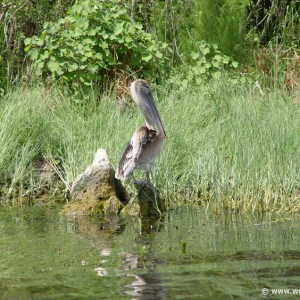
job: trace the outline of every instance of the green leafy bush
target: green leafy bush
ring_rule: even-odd
[[[90,86],[95,82],[105,82],[123,72],[142,71],[145,76],[150,76],[154,67],[163,64],[164,60],[161,51],[167,45],[155,41],[151,34],[144,32],[141,24],[132,22],[127,13],[126,9],[120,6],[116,0],[108,1],[85,0],[78,2],[70,8],[65,18],[61,18],[56,22],[49,22],[44,24],[44,30],[41,35],[32,37],[25,40],[26,49],[33,63],[33,67],[37,75],[50,76],[55,80],[75,88],[80,86],[84,88]]]
[[[226,71],[235,71],[238,67],[238,63],[230,57],[224,54],[218,49],[218,45],[208,43],[203,40],[196,44],[197,46],[197,51],[191,52],[191,59],[190,59],[193,63],[187,67],[177,68],[174,74],[176,74],[175,76],[171,76],[168,82],[172,83],[176,85],[179,84],[180,88],[184,89],[190,84],[199,84],[203,82],[207,82],[211,79],[220,79],[222,75]],[[231,72],[230,83],[237,83],[241,78],[237,72]],[[182,74],[180,78],[178,78],[178,74]]]
[[[204,41],[197,42],[198,51],[191,53],[192,60],[196,62],[196,65],[191,68],[192,73],[196,75],[203,75],[207,77],[212,77],[218,79],[221,77],[221,73],[222,69],[233,69],[238,67],[238,63],[232,59],[228,56],[221,53],[216,44],[209,44]]]

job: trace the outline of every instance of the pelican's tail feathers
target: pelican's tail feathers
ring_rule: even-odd
[[[131,143],[129,143],[124,150],[121,158],[119,163],[115,174],[115,178],[122,180],[124,180],[130,177],[135,169],[136,167],[136,160],[132,159],[132,155],[133,149],[131,145]]]

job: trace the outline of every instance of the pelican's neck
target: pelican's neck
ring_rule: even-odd
[[[138,106],[141,112],[144,117],[146,125],[149,130],[156,130],[163,135],[164,139],[168,138],[167,137],[166,133],[159,114],[154,100],[151,92],[149,86],[145,80],[139,79],[132,83],[130,88],[132,96],[135,102]],[[144,89],[144,91],[141,90]],[[146,93],[145,91],[146,88]]]

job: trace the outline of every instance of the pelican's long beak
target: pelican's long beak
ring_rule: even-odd
[[[148,84],[144,81],[146,85],[143,84],[140,88],[140,97],[139,101],[136,101],[136,102],[140,109],[145,119],[147,127],[150,129],[154,129],[155,131],[155,126],[157,127],[158,131],[163,133],[164,139],[167,139],[167,135],[159,114],[156,107],[151,91]],[[133,92],[136,93],[136,90]],[[137,97],[133,97],[134,99]]]

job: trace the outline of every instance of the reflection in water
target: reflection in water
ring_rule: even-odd
[[[123,292],[126,294],[134,297],[138,297],[138,299],[166,299],[166,288],[162,285],[161,274],[154,271],[155,269],[154,265],[150,267],[145,267],[148,261],[148,257],[151,252],[150,248],[151,249],[153,245],[156,234],[160,232],[163,228],[164,224],[164,217],[159,218],[150,218],[139,220],[140,226],[140,231],[141,235],[137,236],[136,240],[142,248],[142,254],[138,256],[129,254],[127,253],[125,261],[124,270],[131,270],[136,272],[126,274],[128,276],[132,276],[136,279],[129,284],[125,285],[126,290]],[[140,273],[142,269],[144,272]],[[145,270],[147,271],[145,274]]]
[[[152,242],[153,238],[164,226],[164,217],[140,219],[136,217],[125,219],[114,216],[106,216],[106,219],[100,222],[96,222],[95,218],[83,218],[74,220],[74,228],[77,234],[81,234],[84,233],[85,238],[92,240],[95,247],[99,247],[101,257],[106,257],[107,260],[100,260],[101,265],[105,265],[109,260],[109,257],[113,251],[112,237],[122,234],[126,229],[125,222],[135,233],[139,234],[135,238],[135,242],[138,242],[142,250],[148,249]],[[139,274],[140,270],[144,269],[143,253],[139,255],[124,252],[122,253],[118,253],[124,265],[122,269],[129,272],[118,273],[115,275],[131,277],[135,279],[130,283],[125,285],[126,290],[124,292],[125,294],[143,299],[165,299],[165,287],[158,285],[161,283],[160,274],[156,272],[151,273]],[[108,270],[102,266],[98,266],[94,270],[98,276],[102,277],[109,275]],[[102,248],[106,238],[108,238],[106,248]],[[111,243],[111,248],[107,247]]]
[[[101,276],[106,276],[108,274],[106,269],[102,267],[98,267],[94,269],[96,272],[98,276],[103,277]]]
[[[125,294],[132,296],[141,296],[146,287],[147,283],[140,275],[130,274],[127,275],[135,277],[136,280],[129,284],[124,286],[130,288],[130,290],[125,290]]]
[[[145,219],[111,216],[75,219],[66,219],[59,216],[59,207],[35,207],[31,208],[1,208],[0,213],[0,299],[149,299],[256,299],[263,298],[262,289],[268,289],[270,299],[283,299],[272,293],[272,289],[283,289],[292,290],[298,288],[300,269],[299,265],[300,249],[299,219],[275,215],[205,214],[195,208],[188,207],[171,211],[161,219]],[[284,299],[291,299],[287,294]]]
[[[162,274],[156,273],[150,273],[146,274],[142,274],[140,275],[134,274],[128,274],[128,276],[133,276],[136,280],[129,284],[125,285],[125,287],[130,289],[124,291],[125,294],[135,297],[135,299],[147,299],[167,299],[167,297],[166,293],[167,289],[162,285],[162,282],[160,278]]]

